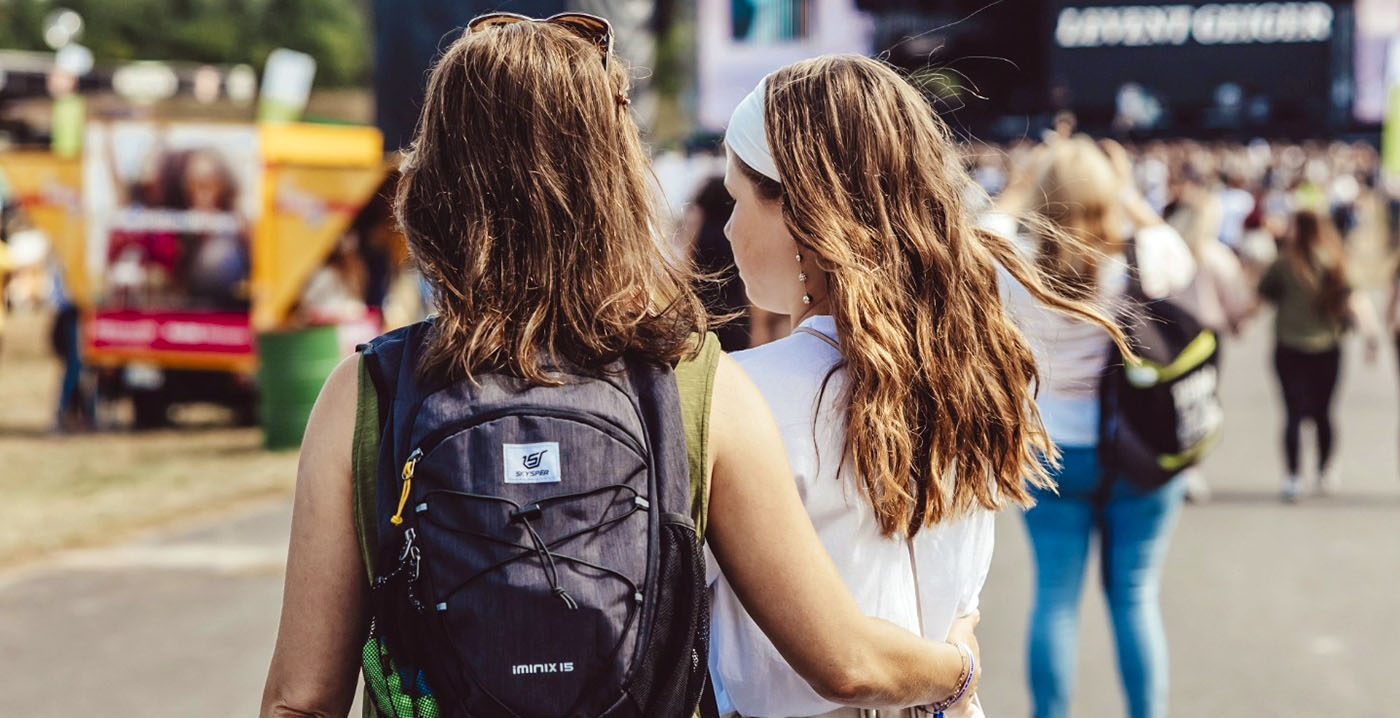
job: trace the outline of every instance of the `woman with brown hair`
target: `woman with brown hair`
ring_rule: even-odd
[[[434,289],[441,309],[434,322],[410,330],[428,338],[420,374],[460,386],[488,375],[514,377],[538,392],[570,380],[556,369],[570,366],[580,375],[598,374],[622,356],[660,371],[688,369],[679,394],[687,429],[695,521],[745,607],[814,692],[842,703],[874,707],[941,703],[976,683],[974,617],[957,625],[947,641],[926,641],[864,613],[847,592],[801,506],[773,419],[758,391],[733,361],[719,355],[706,318],[687,272],[669,265],[656,238],[644,150],[627,104],[628,70],[611,53],[611,29],[599,18],[575,15],[543,21],[498,14],[477,18],[446,52],[432,72],[416,141],[403,160],[396,209],[418,265]],[[307,428],[300,464],[281,625],[263,700],[263,716],[345,715],[353,697],[356,662],[368,631],[369,589],[356,519],[359,436],[356,421],[361,359],[343,361],[326,383]],[[459,649],[485,656],[502,646],[470,645]],[[399,512],[410,493],[406,479]]]
[[[965,199],[971,184],[949,132],[921,93],[886,65],[858,56],[829,56],[797,63],[768,76],[735,110],[726,134],[729,158],[726,184],[737,202],[727,232],[753,305],[792,316],[793,335],[735,356],[774,409],[806,509],[861,608],[929,638],[942,639],[958,618],[975,611],[991,558],[995,509],[1029,503],[1032,486],[1047,486],[1056,451],[1041,425],[1033,394],[1039,373],[1030,346],[1004,310],[999,286],[1002,272],[1048,307],[1116,334],[1107,319],[1090,306],[1066,296],[1009,241],[981,228]],[[850,703],[812,691],[742,602],[743,592],[726,568],[717,580],[710,661],[721,710],[744,716],[859,716]],[[958,714],[981,715],[975,697],[953,708]]]
[[[1340,478],[1333,458],[1334,436],[1331,407],[1341,368],[1341,339],[1350,325],[1358,325],[1367,340],[1367,358],[1373,361],[1378,351],[1379,333],[1371,306],[1361,293],[1353,292],[1347,275],[1346,252],[1339,234],[1330,221],[1311,209],[1295,211],[1288,233],[1283,238],[1280,255],[1265,271],[1259,283],[1259,295],[1276,306],[1274,363],[1285,406],[1284,444],[1287,473],[1282,491],[1283,501],[1296,501],[1300,482],[1300,425],[1307,419],[1314,424],[1318,449],[1317,488],[1324,494],[1335,490]]]

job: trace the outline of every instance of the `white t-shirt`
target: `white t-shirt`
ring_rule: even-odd
[[[785,339],[733,355],[766,397],[781,431],[799,492],[822,542],[862,611],[918,634],[920,630],[909,550],[904,539],[882,537],[874,512],[846,471],[836,476],[844,442],[844,416],[839,400],[844,388],[845,373],[837,369],[822,397],[819,415],[816,404],[823,382],[840,361],[839,351],[818,338],[798,331]],[[817,715],[842,707],[820,697],[785,661],[743,608],[729,585],[711,559],[706,565],[714,590],[711,625],[711,668],[722,713],[736,710],[743,715],[776,718]],[[972,516],[922,530],[914,540],[923,609],[922,636],[944,640],[956,618],[974,611],[991,562],[994,540],[994,513],[978,509]],[[836,339],[835,321],[831,316],[817,316],[801,324]],[[961,715],[981,716],[980,707],[964,705]]]
[[[1003,269],[1000,273],[1002,292],[1007,311],[1027,339],[1036,358],[1040,375],[1037,403],[1049,437],[1059,446],[1088,447],[1097,446],[1099,417],[1098,383],[1110,355],[1111,342],[1106,332],[1094,324],[1067,318],[1043,306]],[[1197,270],[1194,258],[1176,230],[1164,224],[1142,228],[1134,235],[1143,290],[1151,298],[1175,297],[1190,286]],[[1128,268],[1124,257],[1120,254],[1100,263],[1097,304],[1111,317],[1120,306],[1128,285]],[[1016,222],[1005,214],[988,214],[981,221],[983,227],[1004,236],[1015,236]],[[1033,240],[1020,236],[1017,243],[1029,257],[1036,251]]]

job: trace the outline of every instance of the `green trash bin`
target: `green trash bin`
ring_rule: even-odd
[[[271,450],[299,448],[312,407],[325,381],[341,359],[338,328],[332,326],[262,333],[257,340],[260,363],[258,375],[259,395],[259,418],[265,432],[265,447]]]

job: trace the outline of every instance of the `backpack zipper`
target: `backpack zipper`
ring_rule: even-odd
[[[525,406],[493,410],[479,414],[465,421],[454,423],[438,429],[425,436],[410,456],[410,461],[414,459],[413,453],[421,459],[432,453],[440,444],[455,435],[485,423],[512,416],[535,416],[565,420],[583,424],[600,432],[621,443],[640,457],[646,456],[641,445],[625,433],[625,429],[612,423],[585,412]]]

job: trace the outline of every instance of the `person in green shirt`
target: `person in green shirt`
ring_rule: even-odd
[[[1356,325],[1366,338],[1368,361],[1373,361],[1378,350],[1378,335],[1370,306],[1361,293],[1353,292],[1346,275],[1346,255],[1342,241],[1330,222],[1314,211],[1306,209],[1295,212],[1288,235],[1283,238],[1280,254],[1260,278],[1259,295],[1276,306],[1274,323],[1276,343],[1274,361],[1282,392],[1286,415],[1284,438],[1287,473],[1282,497],[1289,502],[1297,499],[1299,484],[1299,435],[1302,422],[1308,420],[1315,425],[1318,447],[1318,489],[1322,494],[1335,490],[1339,476],[1332,458],[1334,442],[1331,408],[1341,366],[1341,340],[1349,328]]]

